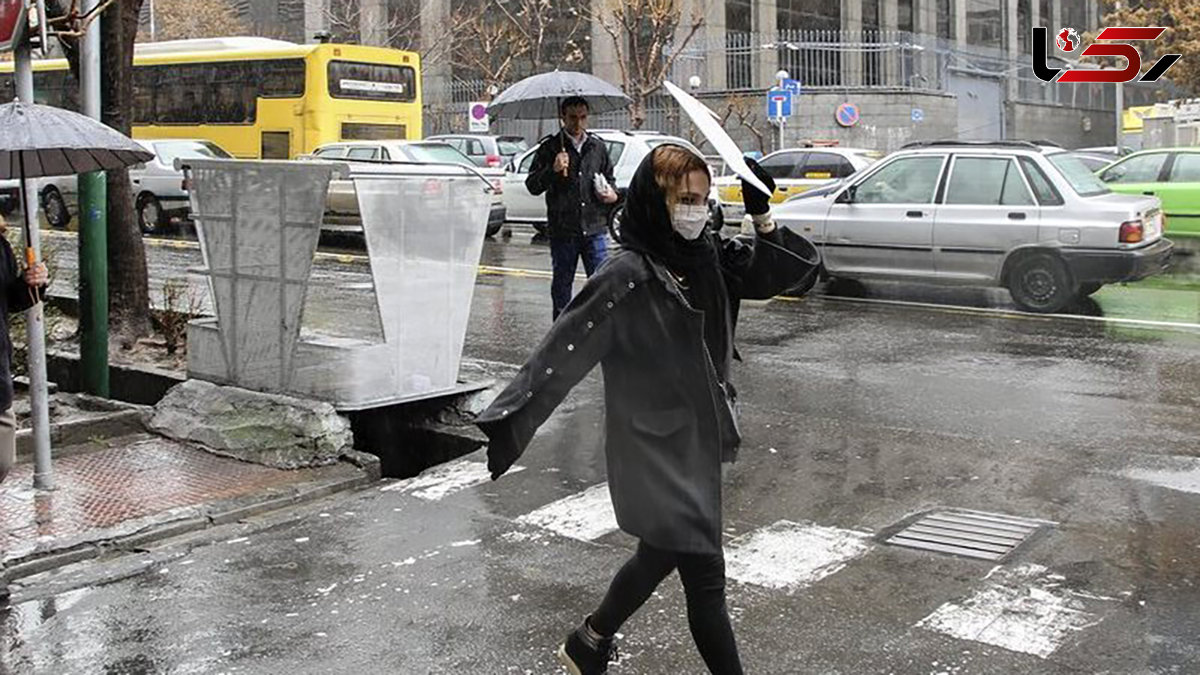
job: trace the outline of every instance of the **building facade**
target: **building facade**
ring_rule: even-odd
[[[939,138],[991,139],[1002,138],[1048,139],[1070,147],[1112,144],[1115,134],[1115,86],[1045,84],[1031,74],[1031,28],[1044,25],[1052,36],[1062,27],[1072,27],[1081,35],[1102,26],[1101,0],[680,0],[682,15],[671,74],[677,84],[700,82],[692,90],[727,117],[727,128],[748,147],[769,150],[778,145],[778,130],[767,121],[766,93],[783,69],[802,86],[784,129],[784,142],[789,145],[805,139],[834,140],[842,144],[890,150],[912,140]],[[453,13],[471,5],[470,0],[237,0],[238,8],[257,30],[275,13],[283,38],[309,39],[318,32],[346,33],[346,16],[359,23],[355,41],[445,52],[446,37],[433,28],[446,25]],[[488,98],[488,84],[439,57],[424,61],[424,88],[430,133],[466,126],[466,102]],[[585,59],[568,65],[620,84],[621,73],[612,39],[597,22],[585,31]],[[651,101],[646,125],[679,133],[683,131],[666,101]],[[1125,89],[1125,105],[1149,102],[1155,92],[1128,84]],[[498,130],[536,135],[540,128],[500,121]],[[691,16],[703,19],[703,25],[687,44],[680,45]],[[411,30],[396,36],[397,17],[411,17]],[[600,121],[603,126],[619,126],[627,121],[617,114]],[[580,0],[599,13],[609,0]]]

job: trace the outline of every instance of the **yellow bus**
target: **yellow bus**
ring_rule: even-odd
[[[326,143],[349,140],[422,139],[419,57],[416,53],[384,48],[342,44],[299,44],[262,38],[233,37],[138,44],[135,50],[134,115],[133,137],[149,139],[168,138],[208,139],[240,158],[291,159]],[[68,72],[66,60],[43,60],[34,63],[35,102],[78,110],[78,85]],[[0,64],[0,103],[13,99],[12,62]]]

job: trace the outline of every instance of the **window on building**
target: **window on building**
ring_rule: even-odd
[[[938,37],[947,40],[955,40],[955,13],[956,3],[952,0],[937,0],[937,5]]]
[[[971,46],[992,48],[998,50],[1003,48],[1004,24],[1004,13],[1002,9],[1001,0],[966,0],[966,17],[967,41]]]
[[[752,35],[753,29],[753,6],[751,0],[727,0],[725,5],[726,21],[726,69],[727,87],[731,89],[743,89],[752,87],[753,53]]]
[[[881,0],[863,0],[862,11],[863,43],[870,43],[880,42],[881,12]],[[869,86],[881,84],[882,75],[882,64],[881,55],[878,51],[867,50],[862,55],[863,84]]]
[[[809,86],[835,86],[841,84],[841,52],[828,46],[809,46],[826,40],[818,31],[841,31],[841,4],[839,0],[777,0],[777,24],[781,40],[795,44],[800,48],[780,48],[780,67],[788,71],[796,79]]]
[[[897,4],[898,18],[898,30],[906,32],[913,32],[914,28],[914,0],[898,0]]]
[[[1088,24],[1087,17],[1087,0],[1061,0],[1060,9],[1060,20],[1063,27],[1075,28],[1081,34],[1085,31],[1091,28]],[[1050,32],[1056,32],[1056,28]]]
[[[1019,51],[1024,54],[1031,53],[1032,25],[1031,4],[1031,0],[1017,0],[1017,34]]]

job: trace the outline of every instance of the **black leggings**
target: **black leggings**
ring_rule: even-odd
[[[625,621],[644,604],[658,586],[673,570],[678,569],[685,590],[689,627],[702,658],[713,675],[741,675],[743,671],[727,610],[725,596],[725,562],[722,554],[685,554],[658,549],[640,541],[636,552],[617,574],[599,608],[588,620],[592,629],[604,636],[614,635]]]

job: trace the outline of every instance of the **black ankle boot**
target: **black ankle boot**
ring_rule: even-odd
[[[604,638],[594,642],[587,634],[588,629],[586,622],[569,634],[558,652],[558,657],[571,675],[602,675],[607,672],[609,663],[618,659],[617,650],[612,637]]]

